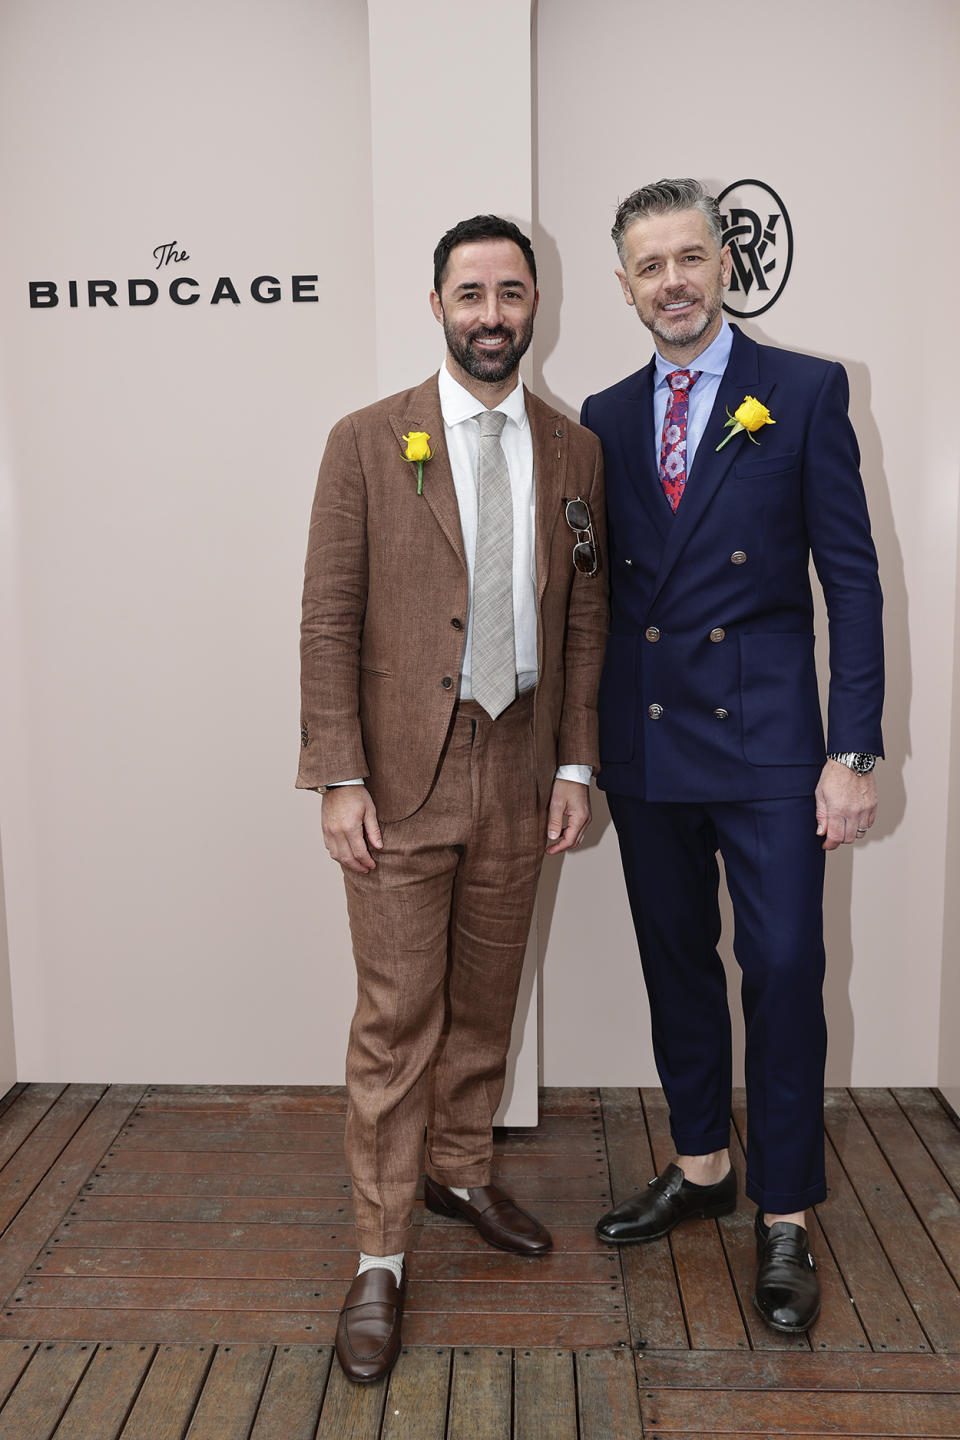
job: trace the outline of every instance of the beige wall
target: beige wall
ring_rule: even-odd
[[[633,0],[550,0],[540,6],[532,51],[527,0],[490,0],[478,35],[475,4],[398,0],[171,0],[159,11],[144,0],[7,0],[0,21],[0,186],[17,226],[5,253],[0,327],[0,545],[0,825],[19,1078],[281,1082],[338,1081],[354,986],[339,878],[322,851],[318,803],[291,789],[296,757],[298,595],[313,474],[328,427],[341,413],[421,377],[441,359],[440,334],[425,306],[434,240],[460,215],[488,207],[534,223],[543,294],[532,361],[537,387],[575,414],[583,396],[643,364],[651,347],[616,289],[608,230],[617,198],[648,177],[690,171],[717,185],[753,174],[778,188],[793,218],[798,250],[786,294],[750,333],[846,362],[887,593],[890,683],[882,818],[868,846],[829,858],[831,1080],[956,1086],[956,837],[947,812],[960,784],[957,716],[958,442],[916,360],[943,375],[953,361],[939,278],[920,263],[931,236],[957,233],[944,137],[956,132],[957,14],[952,0],[812,0],[802,27],[789,0],[768,4],[758,27],[718,26],[715,7],[689,0],[679,57],[655,7]],[[601,799],[590,847],[545,873],[534,943],[544,959],[543,1074],[549,1084],[653,1082],[645,1005],[612,830]],[[207,291],[219,275],[319,273],[320,303],[99,309],[27,310],[27,280],[151,276],[153,247],[176,238]],[[680,101],[650,77],[680,71]],[[0,1051],[7,1013],[0,962]]]

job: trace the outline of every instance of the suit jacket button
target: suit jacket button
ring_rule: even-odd
[[[463,623],[458,617],[452,618],[450,623],[455,630],[459,631],[463,629]]]
[[[719,707],[714,709],[713,713],[716,719],[722,721],[726,720],[729,716],[729,713],[726,709]]]
[[[725,638],[726,632],[722,627],[716,627],[710,633],[709,638],[712,643],[721,643]]]
[[[632,558],[625,558],[624,563],[627,567],[632,567],[633,563]]]
[[[661,634],[660,629],[655,626],[650,626],[645,631],[645,638],[652,643],[659,641]]]
[[[659,720],[663,713],[663,708],[660,704],[654,703],[648,706],[648,716],[653,720]]]
[[[441,680],[441,684],[443,688],[448,689],[452,687],[453,681],[451,677],[446,676]]]
[[[746,551],[737,550],[730,556],[731,562],[735,565],[741,565],[745,563],[747,559]]]

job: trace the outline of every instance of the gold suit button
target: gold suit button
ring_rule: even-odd
[[[724,721],[729,717],[729,713],[726,709],[719,707],[712,712],[717,720]]]
[[[726,632],[722,627],[716,627],[710,633],[709,638],[712,643],[721,643],[725,638]]]
[[[746,563],[747,557],[746,552],[737,549],[730,557],[731,561],[734,565],[741,565]]]
[[[645,631],[645,638],[652,643],[659,641],[661,633],[658,627],[654,626],[650,626]]]
[[[663,713],[663,708],[660,704],[654,703],[648,706],[648,716],[653,720],[659,720]]]

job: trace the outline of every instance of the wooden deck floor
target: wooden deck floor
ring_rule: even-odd
[[[423,1214],[412,1262],[403,1354],[388,1384],[359,1388],[344,1381],[331,1353],[337,1311],[356,1260],[342,1145],[342,1090],[30,1085],[9,1092],[0,1111],[0,1440],[417,1440],[631,1440],[635,1437],[960,1437],[960,1129],[932,1091],[832,1090],[826,1105],[829,1197],[811,1231],[824,1297],[822,1316],[808,1338],[777,1336],[753,1312],[752,1208],[744,1198],[733,1216],[679,1228],[667,1242],[612,1251],[592,1236],[597,1214],[645,1182],[671,1155],[666,1113],[660,1091],[546,1090],[539,1129],[498,1134],[496,1176],[552,1228],[557,1250],[543,1262],[494,1253],[463,1223]],[[736,1131],[743,1135],[742,1097],[735,1108]]]

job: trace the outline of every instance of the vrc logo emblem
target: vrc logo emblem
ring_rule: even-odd
[[[771,187],[758,180],[744,179],[730,185],[718,196],[724,244],[729,244],[732,258],[731,280],[723,301],[723,309],[741,319],[760,316],[776,302],[786,285],[793,259],[793,235],[789,217],[781,199]]]

